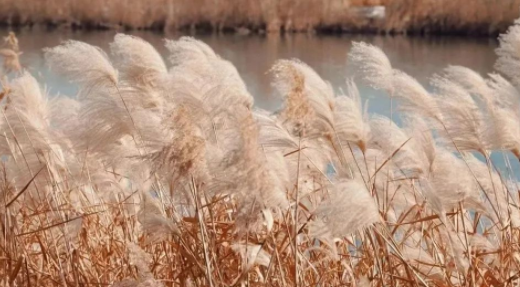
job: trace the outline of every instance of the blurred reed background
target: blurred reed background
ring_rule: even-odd
[[[70,26],[80,28],[127,28],[164,30],[168,31],[182,29],[216,31],[263,32],[296,31],[347,32],[445,33],[494,35],[505,30],[519,14],[520,0],[325,0],[265,0],[261,1],[225,0],[161,0],[143,1],[113,0],[109,1],[101,0],[84,1],[80,0],[0,0],[0,22],[9,25],[22,26],[31,25]]]

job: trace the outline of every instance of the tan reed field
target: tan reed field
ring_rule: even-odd
[[[202,42],[190,37],[164,41],[170,53],[166,62],[150,44],[134,36],[116,34],[109,53],[85,43],[71,40],[45,50],[45,59],[51,70],[77,84],[80,91],[73,97],[50,95],[32,75],[19,66],[20,48],[14,33],[4,38],[0,114],[0,286],[373,286],[517,286],[520,282],[520,211],[518,182],[510,160],[520,158],[520,21],[500,37],[495,74],[481,75],[465,67],[451,66],[431,77],[432,90],[427,90],[411,76],[394,68],[382,50],[367,43],[355,43],[347,57],[363,74],[363,81],[391,96],[392,119],[367,112],[354,80],[348,78],[343,89],[334,89],[309,66],[295,59],[281,59],[270,69],[273,87],[285,101],[277,112],[259,111],[235,67]],[[503,155],[508,170],[498,170],[490,155]]]
[[[491,35],[506,31],[508,26],[512,24],[515,18],[517,18],[520,11],[520,1],[516,0],[470,0],[466,1],[462,0],[387,0],[387,13],[388,17],[384,25],[386,30],[432,33],[444,34],[457,33],[468,34]]]
[[[181,29],[223,31],[241,31],[272,32],[287,31],[291,32],[325,31],[421,33],[452,33],[494,35],[507,29],[518,15],[520,11],[520,0],[324,0],[191,0],[156,0],[150,1],[108,0],[0,0],[0,23],[15,26],[43,25],[87,28],[142,29],[152,29],[170,31]],[[358,13],[360,7],[384,6],[386,10],[384,19]]]

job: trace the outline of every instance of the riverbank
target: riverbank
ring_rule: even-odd
[[[519,14],[520,0],[353,0],[274,0],[254,1],[232,0],[165,0],[143,1],[115,0],[110,1],[100,0],[0,0],[0,23],[9,26],[37,26],[60,27],[78,29],[146,29],[166,31],[185,30],[233,32],[246,33],[307,32],[330,33],[386,33],[495,35],[505,31]]]

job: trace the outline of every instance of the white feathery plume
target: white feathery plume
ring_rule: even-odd
[[[271,69],[274,74],[274,78],[273,85],[281,96],[285,99],[285,106],[282,115],[285,119],[295,123],[297,131],[299,126],[307,127],[315,132],[323,133],[330,130],[333,126],[334,92],[330,84],[322,79],[314,70],[304,63],[298,60],[278,60]]]
[[[160,96],[154,96],[155,92],[147,88],[125,88],[116,91],[112,89],[101,89],[84,97],[80,97],[80,108],[78,114],[80,125],[76,132],[76,139],[82,139],[77,142],[77,149],[81,151],[98,152],[107,155],[114,152],[124,152],[119,159],[135,157],[143,154],[145,148],[157,146],[157,142],[165,139],[161,124],[164,116]]]
[[[147,192],[142,193],[141,209],[138,215],[138,219],[142,226],[144,234],[146,235],[146,242],[153,244],[163,241],[172,235],[180,235],[180,231],[173,222],[164,216],[159,202],[155,199]]]
[[[516,157],[520,159],[520,125],[518,124],[520,121],[520,94],[514,86],[501,76],[497,74],[490,74],[490,79],[487,81],[492,95],[490,106],[490,117],[488,120],[493,127],[490,136],[490,143],[493,149],[501,149],[511,151]]]
[[[379,48],[373,45],[361,42],[352,42],[352,48],[348,55],[353,64],[359,67],[362,73],[363,78],[374,88],[390,91],[392,90],[392,82],[393,68],[386,54]]]
[[[207,143],[204,138],[201,130],[194,119],[193,114],[187,106],[180,105],[172,111],[172,115],[164,119],[159,125],[165,129],[161,139],[152,150],[149,155],[145,156],[152,160],[155,171],[160,171],[167,177],[173,176],[174,181],[181,178],[188,179],[193,176],[197,181],[202,181],[206,179],[207,175],[206,150]]]
[[[45,57],[47,64],[57,73],[87,88],[94,88],[102,86],[113,87],[118,84],[118,73],[110,62],[106,53],[99,48],[80,41],[69,40],[56,47],[44,49]]]
[[[340,160],[344,159],[333,131],[334,125],[334,92],[329,83],[320,78],[318,74],[307,65],[297,60],[278,60],[271,70],[275,77],[273,84],[277,91],[285,100],[284,106],[278,117],[293,138],[301,137],[305,138],[305,155],[303,159],[306,163],[299,165],[308,167],[300,176],[300,180],[311,183],[308,179],[313,177],[312,174],[316,174],[318,179],[324,177],[316,173],[322,173],[326,168],[326,161],[330,162],[334,152],[339,155]],[[290,162],[289,169],[294,172],[298,165],[298,153],[294,153],[286,159]]]
[[[63,153],[64,161],[67,166],[67,172],[70,173],[72,168],[79,164],[77,160],[77,152],[76,148],[80,146],[84,138],[78,137],[79,133],[83,128],[80,124],[78,118],[80,107],[79,101],[69,97],[56,96],[49,99],[49,127],[52,131],[54,142],[58,143],[61,147],[61,152]],[[75,181],[87,175],[81,173],[70,176]]]
[[[240,131],[242,139],[242,155],[237,165],[238,172],[243,174],[244,178],[243,183],[239,185],[239,190],[246,202],[252,200],[251,206],[245,205],[243,211],[247,213],[247,209],[257,205],[263,209],[281,208],[283,209],[288,207],[288,202],[286,198],[286,185],[287,179],[282,178],[285,172],[275,174],[275,170],[269,168],[269,161],[262,153],[258,142],[258,129],[251,114],[245,117],[240,125]],[[271,163],[276,162],[280,163],[280,159],[271,158]],[[283,171],[283,166],[279,168]]]
[[[186,84],[197,88],[197,92],[193,94],[208,105],[207,106],[218,111],[212,112],[215,114],[232,109],[237,106],[243,106],[251,108],[254,101],[235,67],[228,61],[222,59],[206,44],[190,37],[182,37],[178,40],[174,41],[170,40],[166,40],[166,47],[170,52],[170,62],[174,65],[170,71],[170,84],[175,91],[183,89]]]
[[[100,210],[104,203],[119,203],[121,198],[128,198],[124,207],[132,215],[136,214],[136,210],[139,206],[139,202],[135,197],[130,197],[135,190],[130,189],[128,181],[122,180],[115,177],[113,172],[107,171],[107,165],[103,164],[98,157],[83,156],[82,154],[76,158],[67,162],[70,173],[75,185],[79,187],[72,190],[70,194],[70,200],[73,205],[84,210],[95,212]],[[122,169],[114,172],[123,172]]]
[[[446,209],[442,200],[438,195],[432,185],[426,178],[421,178],[414,183],[420,191],[425,201],[432,212],[439,216],[439,218],[442,223],[446,223],[447,221],[446,213]]]
[[[510,224],[515,227],[520,227],[520,210],[515,206],[519,206],[517,198],[518,197],[513,194],[517,192],[516,184],[510,184],[502,181],[500,174],[493,170],[491,172],[491,176],[487,165],[472,155],[466,155],[466,159],[480,186],[486,194],[485,197],[488,210],[489,215],[495,223],[499,223],[499,225],[506,226]]]
[[[336,159],[333,155],[333,150],[331,149],[329,144],[325,144],[321,141],[307,140],[302,142],[302,145],[299,156],[298,149],[291,150],[290,152],[285,154],[285,159],[289,172],[290,177],[289,182],[294,183],[299,182],[301,196],[303,196],[314,191],[316,185],[325,185],[331,182],[331,178],[327,175],[327,171],[330,166]],[[351,152],[345,151],[346,155],[349,156]]]
[[[285,62],[280,62],[273,68],[275,80],[273,84],[281,95],[285,100],[285,104],[280,114],[280,118],[288,131],[295,136],[299,136],[314,132],[314,127],[312,126],[316,119],[315,112],[311,104],[309,99],[305,93],[305,76],[293,66],[289,60]]]
[[[489,145],[489,149],[498,150],[505,150],[510,151],[518,158],[520,158],[520,127],[519,123],[520,119],[518,112],[520,106],[516,106],[505,109],[497,108],[493,111],[492,116],[488,119],[490,127],[490,133],[487,144]]]
[[[51,123],[50,108],[46,93],[42,92],[38,83],[28,72],[24,72],[21,76],[12,81],[9,103],[2,112],[1,128],[3,135],[0,139],[0,155],[8,155],[12,157],[6,162],[9,167],[7,173],[14,181],[16,186],[21,188],[35,176],[38,171],[42,171],[35,180],[35,184],[30,187],[31,191],[35,189],[36,193],[32,197],[41,200],[47,195],[47,191],[53,190],[54,192],[65,184],[66,166],[66,139],[59,137],[59,133]],[[34,204],[38,202],[31,201],[26,204]],[[31,192],[26,193],[31,197]]]
[[[464,161],[448,151],[438,148],[435,160],[432,165],[429,177],[429,182],[435,194],[440,200],[445,210],[449,210],[458,207],[460,203],[469,208],[475,209],[482,212],[484,208],[479,190],[474,178],[468,169]]]
[[[134,85],[132,86],[125,86],[121,87],[117,93],[112,93],[111,96],[120,101],[124,101],[127,109],[132,110],[140,109],[142,110],[146,110],[150,113],[157,114],[157,116],[163,116],[165,111],[170,107],[165,103],[164,96],[164,92],[156,88],[144,85]],[[136,123],[137,125],[140,123]]]
[[[336,97],[335,100],[334,118],[335,130],[338,137],[343,146],[348,146],[344,143],[350,142],[356,145],[364,152],[366,149],[370,136],[370,126],[368,123],[368,113],[363,109],[358,88],[352,80],[348,80],[347,83],[346,95]]]
[[[56,96],[49,99],[49,115],[51,123],[53,128],[61,133],[63,138],[65,138],[68,140],[74,140],[74,137],[72,131],[78,129],[78,115],[80,107],[80,102],[77,100],[70,97],[60,96]]]
[[[411,144],[416,152],[417,158],[421,163],[422,168],[425,173],[429,172],[433,163],[434,163],[437,151],[436,143],[432,133],[432,129],[428,126],[427,121],[419,117],[408,116],[403,119],[405,132],[413,137]]]
[[[412,186],[406,181],[401,181],[407,177],[403,174],[403,169],[396,168],[400,164],[393,164],[387,161],[390,155],[380,149],[368,148],[364,154],[359,153],[355,153],[356,162],[360,167],[355,166],[351,167],[354,174],[354,178],[359,177],[360,172],[365,180],[372,179],[371,185],[375,188],[373,190],[379,201],[381,207],[383,199],[386,203],[386,207],[391,212],[398,215],[404,210],[408,210],[412,206],[417,203],[417,196]],[[345,171],[338,172],[338,177],[344,176]],[[410,140],[406,145],[411,144]],[[391,180],[396,178],[396,181]],[[403,158],[407,157],[397,156]]]
[[[392,68],[390,61],[382,50],[375,46],[360,42],[362,43],[354,43],[351,51],[348,56],[360,70],[363,78],[366,81],[374,88],[385,90],[393,97],[403,100],[400,109],[404,112],[413,113],[417,113],[436,120],[440,120],[441,116],[435,100],[430,94],[416,79],[401,71]]]
[[[9,102],[6,106],[3,112],[2,130],[7,138],[1,137],[0,144],[0,153],[3,155],[11,153],[13,149],[9,148],[16,142],[19,147],[13,148],[18,153],[25,153],[37,155],[50,150],[51,136],[49,133],[49,116],[48,103],[46,98],[42,92],[38,83],[34,77],[25,71],[21,76],[15,79],[11,83],[11,90],[9,96]]]
[[[231,138],[232,132],[226,138],[230,140],[238,138],[238,142],[226,143],[225,146],[229,148],[223,155],[223,159],[218,169],[213,170],[216,180],[208,190],[227,193],[233,197],[237,205],[237,217],[236,224],[239,231],[249,228],[254,229],[262,216],[262,210],[268,210],[275,211],[279,209],[286,209],[289,205],[286,195],[286,185],[287,179],[282,178],[285,172],[275,174],[276,169],[271,169],[268,158],[263,154],[258,138],[258,128],[250,111],[246,110],[237,110],[237,117],[235,126],[230,128],[234,133],[235,138]],[[280,159],[272,158],[271,164],[275,162],[280,164]]]
[[[495,51],[498,57],[497,61],[495,64],[495,69],[500,72],[507,76],[517,87],[520,86],[520,20],[516,20],[514,25],[510,26],[506,34],[501,34],[499,38],[500,45]]]
[[[491,95],[491,91],[484,78],[478,73],[468,68],[460,66],[450,66],[444,70],[443,76],[448,79],[456,83],[466,89],[470,93],[479,97],[486,103],[488,103]]]
[[[394,92],[392,96],[402,100],[399,107],[401,111],[413,114],[419,114],[438,121],[443,119],[435,99],[417,80],[405,73],[400,71],[395,71],[391,77],[392,85],[394,88]]]
[[[310,223],[309,228],[310,235],[318,238],[329,233],[336,238],[340,238],[349,235],[369,226],[379,221],[379,212],[374,200],[366,188],[365,184],[359,180],[343,180],[332,185],[329,197],[322,202],[317,209],[313,212],[314,218]]]
[[[383,166],[383,163],[389,156],[377,147],[371,146],[371,142],[369,141],[367,148],[364,153],[359,150],[354,150],[354,156],[348,160],[351,166],[349,171],[343,170],[341,166],[333,166],[337,171],[337,178],[346,177],[352,177],[361,176],[366,179],[367,179],[374,175],[376,169],[380,168],[380,172],[388,175],[393,174],[392,168],[387,164]],[[375,179],[382,179],[382,177],[378,177]],[[371,140],[372,136],[368,139]],[[359,168],[355,165],[359,165]]]
[[[371,136],[369,144],[369,147],[381,150],[385,155],[386,158],[392,158],[392,163],[397,167],[397,171],[399,170],[403,172],[402,176],[416,176],[419,174],[426,172],[428,167],[423,166],[423,162],[421,162],[421,157],[416,153],[420,152],[414,148],[414,142],[413,137],[406,134],[404,130],[397,126],[393,121],[383,116],[379,116],[373,115],[370,120]]]
[[[483,113],[475,101],[465,89],[456,83],[439,76],[432,78],[432,85],[435,85],[439,106],[442,110],[444,127],[438,131],[445,137],[447,145],[455,144],[458,149],[462,151],[477,151],[484,154],[489,148],[489,125],[485,122]]]
[[[287,163],[284,156],[281,152],[269,152],[265,154],[267,167],[269,170],[272,179],[274,183],[275,181],[275,186],[278,186],[282,188],[282,190],[288,190],[291,186],[289,179],[290,177],[288,168]]]
[[[292,65],[301,73],[302,73],[305,79],[305,83],[310,99],[314,106],[326,110],[330,109],[334,99],[334,91],[330,83],[322,79],[316,71],[306,64],[298,60],[292,59],[294,60],[290,60]],[[322,113],[318,111],[318,114],[322,114]],[[279,61],[285,61],[284,59]]]
[[[185,36],[176,41],[166,40],[166,46],[171,53],[169,59],[171,63],[175,66],[180,65],[184,62],[197,61],[204,59],[208,60],[218,58],[215,52],[206,44],[201,41],[194,38]]]
[[[482,149],[503,149],[512,151],[518,158],[520,155],[520,129],[518,122],[520,119],[518,90],[506,80],[498,74],[490,74],[490,79],[486,81],[477,73],[467,68],[456,66],[451,66],[445,70],[443,78],[448,80],[443,80],[438,78],[434,79],[434,83],[438,86],[451,98],[455,95],[461,96],[454,100],[449,99],[445,105],[456,108],[451,108],[445,112],[456,111],[451,115],[460,120],[460,115],[465,115],[466,122],[462,122],[461,126],[475,128],[474,132],[476,140],[480,136]],[[446,121],[446,127],[452,127],[456,125],[449,116]],[[475,95],[479,101],[472,99],[470,95]],[[468,125],[472,122],[477,122],[475,126]],[[462,92],[462,88],[466,91],[466,95]],[[473,117],[470,121],[468,116]],[[478,121],[479,116],[483,119]],[[458,131],[451,131],[456,134]],[[444,99],[446,103],[446,95]],[[473,105],[470,101],[474,101]]]
[[[133,139],[132,147],[126,149],[134,155],[138,152],[138,147],[142,146],[143,136],[150,138],[155,138],[158,132],[157,118],[161,116],[162,99],[156,91],[146,88],[118,87],[118,73],[111,64],[106,54],[100,48],[76,41],[68,41],[57,47],[45,50],[45,56],[48,63],[55,71],[67,77],[80,85],[79,107],[77,114],[78,123],[70,126],[69,130],[76,148],[80,151],[102,151],[106,154],[115,150],[122,151],[121,147],[126,138]],[[155,113],[145,111],[152,109]]]
[[[520,120],[518,110],[519,104],[517,95],[511,96],[511,94],[517,94],[516,89],[498,74],[490,74],[490,80],[486,80],[476,72],[468,68],[457,66],[451,66],[444,70],[443,77],[456,84],[467,91],[467,93],[474,96],[475,106],[472,108],[475,112],[479,110],[483,119],[480,124],[483,135],[486,141],[482,141],[490,149],[503,149],[512,150],[519,147],[517,142],[515,147],[511,139],[520,137],[518,125],[513,122]],[[445,89],[445,94],[449,93],[448,88],[452,91],[459,90],[452,86]]]
[[[22,119],[31,123],[32,126],[37,129],[42,129],[46,126],[49,115],[47,99],[42,92],[38,83],[34,77],[28,72],[24,72],[23,74],[12,81],[10,85],[10,89],[9,102],[5,108],[8,113],[13,114],[18,113],[23,115]]]
[[[508,108],[513,109],[520,104],[520,93],[517,88],[506,79],[499,74],[491,73],[487,82],[493,96],[492,99],[494,106],[502,108]]]
[[[87,97],[80,99],[80,103],[79,120],[83,127],[79,132],[82,139],[78,148],[81,150],[98,151],[106,150],[110,148],[119,141],[126,135],[133,135],[135,131],[128,111],[122,101],[111,94],[111,89],[101,90],[96,93],[92,93]],[[135,117],[135,114],[132,110],[131,112]]]
[[[138,37],[118,33],[115,35],[114,40],[110,45],[111,52],[114,57],[114,63],[120,73],[121,79],[134,84],[155,86],[161,78],[167,74],[167,68],[162,58],[152,45]]]
[[[259,128],[259,144],[264,148],[269,149],[280,150],[278,149],[287,150],[293,150],[298,149],[298,140],[293,136],[284,128],[282,124],[278,118],[264,111],[255,111],[253,115],[254,115],[256,121]]]
[[[520,98],[517,89],[499,74],[489,74],[490,79],[486,81],[479,74],[468,68],[457,66],[451,66],[444,70],[444,77],[459,85],[472,95],[476,95],[478,99],[477,104],[482,110],[483,115],[488,119],[481,124],[486,124],[487,144],[489,149],[499,149],[510,150],[518,157],[520,157],[520,128],[518,124],[520,120]]]

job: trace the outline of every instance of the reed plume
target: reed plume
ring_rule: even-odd
[[[305,93],[305,79],[304,75],[288,62],[284,63],[282,62],[273,68],[274,71],[278,71],[276,75],[278,83],[280,83],[278,88],[286,98],[287,104],[283,111],[282,115],[289,125],[294,125],[294,127],[290,129],[293,134],[297,135],[309,133],[315,116],[315,112],[312,108],[311,103],[304,93]],[[278,79],[282,75],[291,78]],[[288,83],[290,83],[288,87],[283,87]]]
[[[517,19],[514,24],[508,29],[507,33],[500,35],[499,40],[500,44],[496,51],[498,58],[495,64],[495,67],[497,70],[505,75],[518,87],[520,83],[520,76],[517,71],[520,64],[520,56],[518,50],[520,43],[520,23]]]
[[[204,102],[211,108],[210,114],[214,116],[225,112],[234,107],[239,107],[243,106],[251,108],[253,104],[253,99],[235,67],[229,62],[221,58],[206,44],[198,40],[188,37],[182,37],[176,41],[166,40],[166,46],[170,53],[169,60],[173,66],[170,70],[172,80],[170,84],[177,90],[183,90],[183,85],[192,86],[197,90],[193,94],[199,99]]]
[[[318,208],[313,212],[317,220],[310,225],[311,234],[318,237],[328,232],[335,237],[341,237],[349,235],[378,221],[379,219],[379,214],[373,199],[363,183],[358,180],[342,181],[334,184],[333,189],[326,200],[320,204]]]
[[[167,68],[162,58],[152,45],[137,37],[121,34],[116,34],[114,41],[110,46],[111,52],[115,59],[114,63],[120,73],[121,80],[140,85],[146,85],[150,84],[154,86],[167,74]]]
[[[346,95],[336,97],[335,102],[334,117],[335,129],[338,137],[344,146],[348,146],[344,143],[350,142],[358,146],[363,152],[366,150],[370,137],[370,126],[368,122],[368,118],[367,105],[363,108],[359,91],[353,80],[347,80]]]
[[[391,79],[394,72],[390,61],[384,52],[378,47],[362,42],[352,42],[352,48],[349,52],[348,56],[353,65],[359,68],[362,73],[362,77],[373,87],[379,89],[388,90],[392,89],[392,81]]]
[[[105,52],[99,48],[79,41],[69,40],[59,46],[49,49],[44,50],[46,62],[53,71],[79,84],[84,88],[91,88],[112,87],[118,83],[118,73],[109,60]]]
[[[436,89],[436,93],[439,98],[439,102],[444,114],[443,119],[444,129],[447,133],[446,137],[455,145],[457,149],[464,150],[471,150],[480,152],[484,155],[489,147],[488,126],[484,121],[484,113],[472,97],[470,93],[458,84],[445,77],[436,76],[431,80],[432,84]]]

